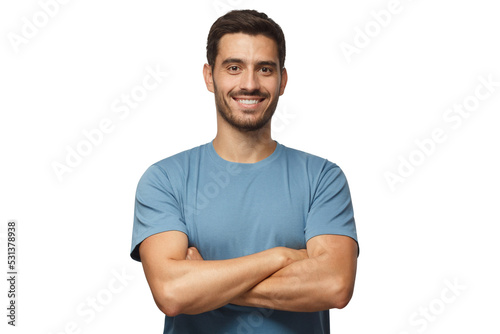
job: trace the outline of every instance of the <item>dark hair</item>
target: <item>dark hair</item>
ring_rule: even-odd
[[[258,35],[263,35],[272,39],[277,43],[279,60],[281,71],[284,67],[285,57],[286,53],[285,38],[281,27],[264,13],[258,12],[254,10],[233,10],[220,17],[215,21],[210,30],[207,41],[207,61],[213,68],[218,51],[219,40],[226,34],[237,33],[245,33],[253,36]]]

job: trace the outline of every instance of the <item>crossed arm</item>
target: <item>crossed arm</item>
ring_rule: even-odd
[[[356,242],[349,237],[337,235],[321,235],[310,239],[307,244],[307,250],[297,250],[284,247],[277,247],[247,256],[232,259],[216,261],[205,261],[195,248],[188,248],[188,238],[184,233],[176,231],[168,231],[148,237],[141,244],[139,250],[145,273],[155,301],[160,310],[170,317],[180,314],[198,314],[218,308],[229,303],[245,306],[262,307],[288,311],[307,312],[338,308],[343,308],[349,301],[353,292],[358,251]]]

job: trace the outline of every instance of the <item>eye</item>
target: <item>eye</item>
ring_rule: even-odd
[[[235,65],[231,66],[229,66],[228,69],[228,71],[232,72],[236,72],[239,71],[239,67]]]
[[[270,74],[272,73],[272,69],[268,67],[263,67],[259,70],[265,74]]]

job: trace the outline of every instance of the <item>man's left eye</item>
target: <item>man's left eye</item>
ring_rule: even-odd
[[[272,71],[270,68],[264,67],[260,69],[262,70],[261,71],[265,73],[271,73]]]

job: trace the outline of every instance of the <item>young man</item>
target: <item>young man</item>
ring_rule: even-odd
[[[212,142],[175,155],[152,165],[141,178],[137,189],[131,257],[141,262],[156,304],[166,314],[164,333],[224,334],[229,333],[329,333],[329,309],[346,307],[353,293],[358,251],[356,231],[349,189],[344,175],[338,166],[324,159],[286,147],[271,139],[271,119],[288,80],[285,65],[285,39],[280,27],[263,13],[246,10],[229,12],[213,24],[208,37],[207,50],[208,64],[204,65],[203,73],[207,89],[214,94],[217,113],[217,134]]]

